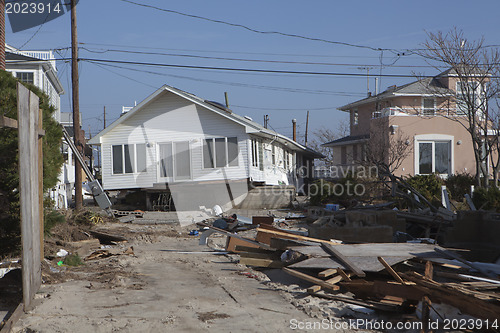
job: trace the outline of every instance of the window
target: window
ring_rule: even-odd
[[[252,152],[252,165],[253,167],[257,167],[262,171],[264,170],[263,163],[263,151],[262,140],[260,139],[253,139],[251,140]]]
[[[341,146],[341,164],[346,164],[347,162],[347,155],[346,146]]]
[[[203,168],[216,168],[238,166],[238,142],[236,137],[229,138],[221,138],[205,139],[203,146]]]
[[[355,109],[353,112],[353,123],[354,125],[358,125],[359,121],[359,118],[358,109]]]
[[[272,165],[275,166],[276,164],[276,146],[274,145],[272,145]]]
[[[464,82],[459,81],[456,85],[456,109],[457,107],[456,115],[466,115],[470,111],[470,107],[474,108],[473,112],[475,112],[482,107],[483,95],[481,90],[481,86],[478,82],[474,81]]]
[[[423,106],[423,110],[422,114],[425,116],[434,116],[435,114],[435,100],[432,98],[423,98],[423,103],[422,108]]]
[[[451,159],[450,158],[450,141],[431,141],[427,142],[418,142],[418,167],[417,174],[429,174],[433,173],[442,174],[450,174],[451,167],[450,166]]]
[[[188,141],[181,141],[183,142],[163,143],[159,144],[159,156],[160,178],[172,178],[175,180],[182,180],[191,179],[191,161],[190,146]]]
[[[290,154],[288,150],[284,150],[284,169],[287,170],[289,169],[289,164]]]
[[[112,145],[112,168],[113,174],[118,174],[140,172],[146,172],[146,144],[126,144],[124,145]]]
[[[358,157],[358,145],[354,144],[352,148],[353,162],[356,161],[357,161]]]
[[[20,81],[27,83],[33,84],[34,82],[34,73],[32,72],[18,72],[17,71],[16,76]]]

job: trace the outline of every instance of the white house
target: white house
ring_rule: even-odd
[[[33,84],[49,96],[50,103],[55,109],[54,118],[61,123],[60,95],[65,93],[63,87],[57,76],[56,59],[51,51],[21,51],[11,46],[6,45],[6,70],[21,81]],[[72,171],[73,164],[71,154],[66,147],[63,146],[63,151],[66,159],[59,176],[59,182],[49,194],[54,201],[56,206],[60,208],[67,208],[68,204],[68,199],[74,186],[74,174]]]
[[[88,144],[101,145],[102,163],[102,185],[105,190],[140,190],[148,193],[147,203],[150,208],[153,200],[159,193],[169,193],[173,198],[176,210],[197,210],[201,206],[211,207],[214,203],[225,207],[272,208],[289,203],[297,191],[302,191],[307,179],[298,175],[297,168],[312,166],[312,161],[322,155],[280,134],[265,128],[246,117],[239,116],[220,104],[202,99],[194,95],[172,87],[164,85],[90,140]]]

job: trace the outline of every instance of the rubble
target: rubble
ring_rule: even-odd
[[[401,320],[422,321],[426,326],[431,318],[454,318],[495,321],[500,320],[500,265],[470,262],[458,254],[450,249],[435,244],[437,238],[442,239],[445,229],[453,226],[457,215],[447,210],[434,207],[427,209],[420,208],[420,212],[405,212],[385,209],[333,210],[313,206],[305,216],[294,214],[293,224],[289,223],[283,228],[283,222],[290,220],[267,217],[253,219],[260,223],[256,229],[244,228],[245,236],[239,235],[234,227],[224,230],[205,223],[197,224],[207,230],[200,238],[204,244],[213,232],[227,236],[225,250],[239,255],[239,263],[264,272],[279,270],[308,285],[303,294],[333,302],[342,302],[349,305],[349,316],[384,313],[399,314]],[[434,233],[435,238],[422,239],[396,243],[394,235],[406,235],[407,224],[420,226],[429,237],[430,230],[439,230]],[[362,241],[364,229],[372,232],[373,242]],[[357,232],[356,238],[348,238],[345,230],[351,228]],[[387,228],[387,234],[373,232],[381,227]],[[296,232],[305,226],[309,233]]]

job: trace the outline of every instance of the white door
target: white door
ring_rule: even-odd
[[[158,176],[160,182],[174,182],[191,179],[192,172],[191,167],[191,154],[189,141],[183,141],[179,142],[158,143]]]

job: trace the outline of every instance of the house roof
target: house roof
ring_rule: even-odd
[[[348,104],[338,108],[340,111],[348,111],[354,107],[365,104],[397,96],[429,95],[439,95],[448,94],[450,91],[438,79],[441,74],[435,77],[422,79],[400,86],[392,86],[380,93]]]
[[[351,136],[351,135],[334,140],[333,141],[322,144],[322,146],[327,147],[332,147],[351,144],[361,143],[365,142],[369,139],[370,135],[367,134],[363,135]]]
[[[192,102],[220,115],[245,127],[247,133],[274,139],[285,144],[292,150],[299,150],[306,154],[316,158],[321,158],[325,156],[309,148],[304,146],[281,134],[266,128],[246,117],[241,116],[234,113],[230,109],[219,103],[211,101],[205,100],[195,95],[171,86],[163,85],[141,102],[119,118],[91,139],[88,144],[100,144],[101,138],[120,124],[138,112],[151,102],[157,97],[166,92],[170,92]]]

